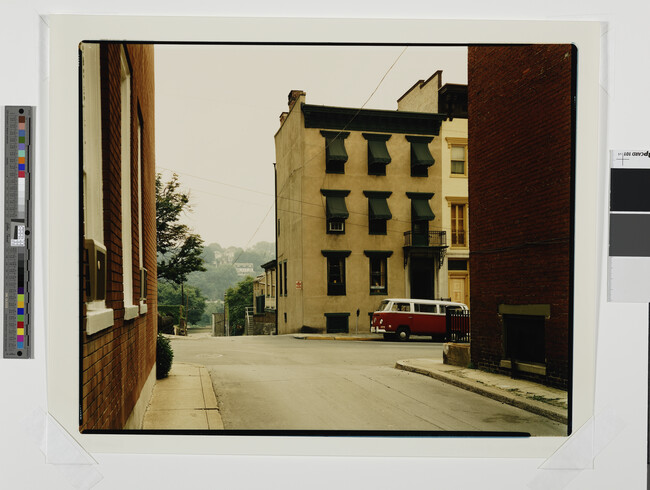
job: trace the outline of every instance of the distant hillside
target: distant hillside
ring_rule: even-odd
[[[199,288],[204,296],[210,301],[223,300],[226,289],[235,285],[245,277],[237,274],[237,269],[234,264],[252,264],[253,272],[247,274],[255,277],[263,272],[261,265],[275,258],[275,243],[261,241],[246,249],[235,247],[222,248],[218,243],[212,243],[204,247],[203,258],[205,262],[206,272],[194,272],[189,275],[187,284]],[[239,268],[245,270],[245,266]]]

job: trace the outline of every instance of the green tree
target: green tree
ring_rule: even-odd
[[[157,235],[158,265],[158,278],[168,280],[180,285],[186,282],[189,274],[194,271],[205,271],[204,262],[202,257],[203,249],[203,239],[197,234],[192,233],[188,226],[180,222],[181,213],[191,212],[191,206],[189,202],[189,193],[183,192],[179,189],[180,185],[178,175],[174,174],[169,182],[163,184],[161,174],[157,173],[155,182],[156,194],[156,213]]]
[[[158,294],[159,311],[166,316],[170,316],[174,318],[174,323],[178,325],[180,312],[179,305],[183,305],[184,308],[187,303],[187,321],[191,324],[200,324],[206,307],[206,299],[198,288],[185,285],[183,295],[185,303],[181,303],[181,287],[170,282],[159,281]]]
[[[225,299],[229,312],[229,322],[232,335],[241,335],[244,329],[240,330],[236,327],[245,325],[245,313],[246,307],[253,307],[253,278],[249,276],[230,289],[229,287],[225,294]]]

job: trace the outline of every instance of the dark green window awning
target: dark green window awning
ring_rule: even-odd
[[[346,206],[344,197],[330,196],[326,198],[326,214],[327,218],[339,218],[346,219],[350,216]]]
[[[388,152],[385,141],[374,141],[370,140],[372,141],[368,141],[368,153],[369,163],[374,164],[387,164],[391,162],[391,158]]]
[[[431,208],[427,199],[412,199],[412,221],[427,221],[435,219],[435,216],[431,209]]]
[[[321,189],[321,193],[326,197],[326,217],[329,219],[333,218],[346,219],[350,216],[345,203],[345,197],[349,194],[350,190],[333,190]]]
[[[393,193],[389,191],[370,191],[364,190],[363,193],[368,198],[369,206],[369,218],[372,220],[385,220],[392,219],[392,213],[391,213],[387,203],[387,199]]]
[[[391,162],[391,158],[386,145],[386,142],[392,135],[367,133],[362,133],[363,137],[368,141],[368,164],[387,164]]]
[[[392,218],[392,215],[388,206],[386,198],[369,198],[369,211],[370,219],[382,219],[387,220]]]
[[[348,159],[348,155],[345,146],[344,141],[350,133],[348,132],[321,131],[321,135],[325,137],[326,141],[326,160],[329,162],[336,162],[345,163]]]
[[[429,149],[428,145],[433,139],[433,138],[426,137],[406,136],[406,138],[411,144],[411,164],[414,166],[424,166],[428,167],[433,165],[435,161]]]

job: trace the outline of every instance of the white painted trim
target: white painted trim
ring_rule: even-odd
[[[123,45],[120,52],[121,66],[121,82],[120,86],[121,108],[121,205],[122,213],[121,220],[122,242],[123,286],[125,314],[125,320],[135,318],[138,314],[138,307],[133,304],[133,283],[132,236],[131,167],[131,77]],[[132,314],[134,308],[136,313]]]
[[[124,316],[124,320],[130,320],[135,318],[139,316],[139,306],[137,305],[127,305],[129,306],[125,306],[124,311],[125,311]]]
[[[87,311],[86,318],[86,331],[87,335],[91,335],[114,325],[114,310],[107,308]]]

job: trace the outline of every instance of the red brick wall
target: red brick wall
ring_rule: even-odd
[[[499,370],[499,361],[504,357],[502,320],[497,313],[499,304],[551,304],[551,316],[545,322],[546,383],[566,388],[569,377],[569,298],[571,285],[570,260],[572,245],[571,215],[572,171],[572,47],[568,45],[533,45],[529,46],[478,46],[468,48],[469,201],[471,249],[470,256],[472,311],[471,361],[481,369]]]
[[[81,332],[81,429],[121,429],[128,418],[155,363],[157,318],[155,195],[154,128],[154,97],[153,46],[128,46],[127,50],[131,72],[131,149],[132,249],[134,305],[139,303],[140,279],[139,271],[137,154],[139,142],[137,129],[138,107],[142,114],[143,248],[143,263],[148,272],[147,313],[125,322],[122,271],[121,157],[120,48],[120,44],[107,44],[101,46],[102,138],[104,227],[104,244],[107,249],[107,307],[114,309],[115,325],[92,335],[87,335],[83,321]],[[88,268],[82,267],[85,275]]]

